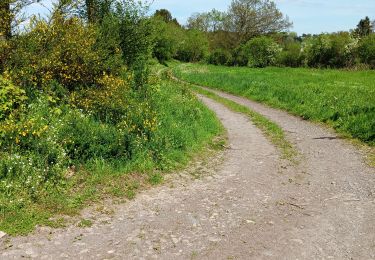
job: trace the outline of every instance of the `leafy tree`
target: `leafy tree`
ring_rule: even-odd
[[[224,25],[225,21],[227,18],[227,14],[224,12],[219,11],[215,9],[211,10],[213,11],[201,13],[196,13],[192,15],[192,16],[188,18],[187,27],[189,29],[194,29],[199,30],[205,32],[215,32],[219,31],[224,30]]]
[[[154,17],[158,17],[164,21],[166,23],[174,23],[176,25],[180,26],[180,25],[177,20],[177,19],[172,17],[172,15],[168,10],[164,9],[160,9],[155,11]]]
[[[181,40],[181,41],[176,57],[179,60],[189,62],[196,62],[201,60],[205,58],[208,52],[208,41],[206,36],[201,31],[195,30],[187,30],[184,37]]]
[[[39,0],[1,0],[0,5],[0,40],[3,39],[7,39],[11,38],[12,35],[12,31],[13,27],[17,26],[21,21],[22,23],[22,18],[18,17],[18,19],[17,20],[17,16],[22,10],[26,6],[36,2],[39,2]]]
[[[355,30],[355,34],[360,37],[364,37],[372,33],[374,28],[373,25],[370,20],[368,16],[367,16],[363,19],[361,19],[357,26],[357,27]]]
[[[227,30],[237,33],[237,41],[240,43],[246,42],[250,39],[257,36],[282,31],[289,29],[292,25],[287,16],[285,17],[273,1],[269,0],[233,0],[229,9],[228,14],[229,19],[227,23]]]
[[[11,36],[11,26],[12,16],[10,9],[10,2],[9,0],[5,0],[0,3],[0,37],[4,39],[9,39]]]
[[[146,17],[148,6],[144,5],[140,2],[136,2],[135,0],[128,0],[116,3],[116,9],[114,14],[119,20],[119,27],[120,45],[123,55],[124,62],[130,69],[134,71],[135,77],[135,89],[140,89],[147,85],[148,75],[148,60],[152,57],[152,53],[155,42],[155,37],[154,28],[151,20]]]
[[[155,30],[155,45],[153,49],[153,55],[162,63],[175,57],[177,53],[181,41],[185,36],[185,30],[178,25],[173,22],[167,23],[159,17],[154,17],[153,23]]]

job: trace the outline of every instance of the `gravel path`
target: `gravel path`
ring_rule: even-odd
[[[196,179],[172,176],[175,180],[140,194],[133,202],[117,205],[107,205],[113,210],[113,214],[84,213],[95,221],[91,228],[70,227],[62,230],[51,230],[44,228],[27,237],[14,238],[5,244],[0,252],[0,259],[18,259],[25,257],[40,259],[265,259],[375,259],[375,171],[364,164],[362,155],[353,147],[338,139],[326,130],[282,112],[239,98],[219,93],[238,102],[249,106],[280,124],[304,157],[297,167],[279,159],[279,153],[245,116],[230,111],[221,105],[207,98],[200,97],[218,116],[227,130],[230,148],[207,164],[198,165],[194,171],[204,172],[203,177]]]

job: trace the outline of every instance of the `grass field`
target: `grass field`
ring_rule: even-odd
[[[208,65],[171,63],[176,76],[189,82],[206,86],[221,90],[237,95],[246,97],[250,99],[262,102],[274,107],[284,109],[305,119],[326,123],[335,128],[340,134],[358,139],[372,146],[375,146],[375,71],[357,71],[325,70],[298,68],[272,68],[258,69],[229,67]]]

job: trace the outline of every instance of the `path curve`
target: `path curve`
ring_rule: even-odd
[[[230,111],[221,105],[205,97],[200,98],[215,111],[227,130],[230,148],[223,153],[224,162],[211,169],[211,163],[206,170],[213,172],[200,179],[181,181],[144,192],[131,202],[116,206],[114,214],[97,220],[91,228],[70,227],[64,230],[53,230],[43,229],[28,237],[14,238],[7,244],[8,248],[0,250],[0,259],[19,259],[23,257],[33,257],[39,259],[224,259],[371,259],[375,258],[374,171],[362,163],[361,155],[350,146],[338,140],[312,139],[327,136],[325,131],[311,124],[277,111],[267,110],[257,112],[265,113],[291,133],[287,134],[306,157],[297,168],[279,159],[279,153],[245,116]],[[247,100],[236,100],[243,103]]]

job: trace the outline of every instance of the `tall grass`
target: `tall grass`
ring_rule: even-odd
[[[268,68],[262,69],[242,68],[194,64],[173,64],[175,75],[192,83],[203,85],[262,102],[274,107],[284,109],[305,119],[326,123],[345,135],[356,138],[373,146],[375,145],[375,71],[367,71],[324,70],[300,68]]]

